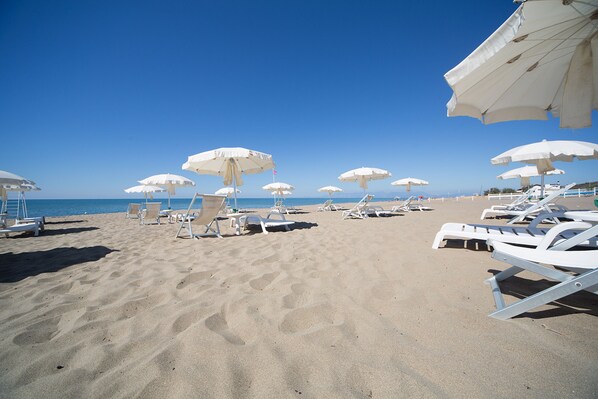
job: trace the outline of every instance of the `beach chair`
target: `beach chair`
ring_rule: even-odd
[[[150,223],[155,223],[160,224],[160,214],[161,202],[148,202],[145,209],[140,213],[140,224],[144,225]]]
[[[598,235],[598,225],[593,225],[577,236],[556,244],[548,237],[535,248],[520,247],[500,242],[492,242],[494,249],[492,256],[496,260],[508,263],[511,267],[486,280],[487,284],[491,286],[497,310],[489,315],[500,320],[505,320],[529,311],[539,306],[553,302],[579,291],[584,290],[598,295],[598,249],[575,251],[570,250],[582,240],[594,238]],[[498,283],[523,271],[527,271],[538,274],[559,283],[536,294],[507,305]],[[552,265],[568,272],[547,267],[542,265]]]
[[[135,218],[136,219],[140,217],[140,212],[141,204],[137,203],[130,203],[129,202],[128,207],[126,214],[126,218],[131,219]]]
[[[369,217],[365,211],[368,206],[370,201],[375,197],[368,194],[363,197],[359,202],[350,209],[342,212],[342,219],[353,218],[357,218],[361,219]]]
[[[212,237],[222,238],[218,221],[218,215],[227,196],[220,195],[196,194],[193,199],[186,214],[182,215],[182,219],[180,221],[180,226],[175,237],[179,239],[181,230],[185,227],[187,228],[189,238]],[[202,198],[201,207],[196,217],[192,217],[191,208],[197,197]],[[196,234],[193,231],[193,225],[203,226],[205,229],[204,233]]]
[[[23,232],[31,231],[35,234],[33,235],[38,237],[40,229],[40,223],[36,222],[32,222],[28,223],[21,223],[15,224],[11,226],[6,226],[6,224],[0,227],[0,234],[4,234],[7,239],[10,233]]]
[[[551,228],[540,228],[537,226],[549,217],[563,217],[565,212],[551,212],[544,214],[540,214],[526,226],[493,225],[451,223],[445,223],[435,237],[432,247],[434,249],[438,249],[442,241],[448,238],[468,240],[472,239],[486,241],[502,242],[520,245],[536,246],[545,239],[560,240],[565,240],[573,237],[579,234],[580,230],[586,229],[590,226],[588,222],[568,222],[562,223]],[[592,246],[596,246],[596,238],[590,238],[579,245]]]
[[[290,226],[296,223],[293,221],[287,220],[284,214],[276,211],[272,211],[264,218],[257,214],[248,214],[241,217],[238,222],[246,228],[250,225],[260,225],[262,229],[262,234],[268,234],[267,228],[284,227],[286,231],[290,231],[289,225]]]
[[[328,199],[330,200],[326,200],[322,205],[318,207],[317,211],[336,211],[340,209],[339,207],[334,204],[332,199]]]
[[[553,192],[541,200],[520,211],[516,210],[506,212],[505,214],[513,217],[507,224],[512,224],[523,221],[527,218],[532,218],[541,213],[545,214],[545,215],[556,210],[566,210],[562,207],[551,204],[551,202],[573,187],[576,183],[572,183],[559,190]],[[546,218],[552,220],[556,223],[559,222],[557,218]]]
[[[410,196],[407,200],[403,201],[401,204],[393,206],[391,209],[392,212],[409,212],[413,209],[411,209],[411,205],[415,198],[414,196]]]
[[[489,208],[483,210],[480,219],[483,220],[490,214],[498,214],[496,215],[504,214],[508,210],[522,210],[528,207],[532,204],[529,198],[531,194],[532,190],[531,188],[514,199],[511,203],[507,204],[494,205]]]

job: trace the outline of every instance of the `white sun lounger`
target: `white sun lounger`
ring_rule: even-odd
[[[150,223],[155,223],[160,224],[160,214],[161,202],[148,202],[145,209],[140,212],[140,224],[144,225]]]
[[[562,217],[565,212],[556,212],[558,213],[539,214],[528,226],[494,225],[452,223],[445,223],[435,237],[432,247],[434,249],[438,249],[442,241],[448,238],[468,240],[473,239],[485,241],[490,240],[521,245],[537,246],[545,237],[552,237],[553,240],[564,240],[576,236],[582,230],[586,229],[591,225],[587,222],[570,222],[562,223],[551,228],[539,228],[538,225],[549,215],[557,217]],[[583,245],[596,245],[596,239],[594,238],[583,243]]]
[[[261,226],[263,234],[268,234],[267,228],[278,227],[284,226],[285,230],[290,231],[289,225],[290,226],[296,223],[293,221],[287,220],[283,213],[272,211],[264,218],[257,214],[248,214],[241,217],[238,222],[246,228],[252,224]]]
[[[128,219],[132,219],[133,218],[138,219],[140,216],[141,203],[130,203],[129,202],[128,207],[126,214],[126,218]]]
[[[342,212],[343,219],[352,218],[357,218],[362,219],[369,217],[365,211],[368,206],[370,201],[375,197],[368,194],[363,197],[359,202],[350,209]]]
[[[29,223],[21,223],[10,226],[6,226],[0,227],[0,234],[4,234],[7,238],[10,233],[23,232],[31,231],[35,234],[33,235],[38,237],[40,229],[40,223],[36,222],[31,222]]]
[[[546,213],[558,210],[563,210],[563,208],[550,203],[576,184],[572,183],[561,189],[553,192],[545,198],[522,209],[503,209],[505,210],[497,209],[492,212],[497,215],[506,215],[514,217],[507,223],[511,224],[524,221],[527,218],[532,218],[536,215],[543,212]],[[487,208],[482,214],[482,219],[486,217],[489,213]],[[553,220],[558,223],[557,219]]]
[[[188,237],[196,238],[214,236],[222,239],[218,221],[218,215],[227,197],[222,195],[195,194],[191,202],[187,211],[179,220],[180,225],[176,235],[176,238],[180,237],[180,233],[183,228],[187,226]],[[198,197],[202,197],[201,209],[195,218],[191,213],[191,209],[195,201]],[[193,234],[193,224],[205,227],[205,232],[201,234]]]
[[[582,239],[595,238],[598,233],[598,224],[581,233],[576,237],[566,240],[554,245],[549,238],[543,241],[535,248],[529,248],[519,247],[500,242],[491,242],[495,249],[492,257],[497,260],[511,264],[512,266],[485,281],[491,286],[497,310],[489,315],[500,320],[505,320],[523,313],[545,304],[552,302],[579,291],[584,290],[598,295],[598,249],[578,251],[568,250]],[[523,271],[529,271],[559,282],[555,285],[538,293],[510,304],[506,304],[498,283]],[[543,266],[543,264],[553,265],[572,272],[572,274]]]
[[[328,199],[330,200],[326,200],[325,203],[318,207],[317,211],[336,211],[340,209],[339,207],[334,204],[332,199]]]

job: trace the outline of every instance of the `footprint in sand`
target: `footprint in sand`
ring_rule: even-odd
[[[260,277],[252,280],[249,282],[250,286],[256,290],[262,290],[272,283],[272,281],[281,273],[279,272],[271,272],[273,273],[268,273],[264,274]]]
[[[222,313],[216,313],[206,319],[205,323],[207,328],[216,333],[220,335],[229,342],[236,345],[245,345],[245,341],[239,337],[239,336],[232,332],[225,318]]]
[[[214,271],[205,271],[201,272],[191,273],[178,283],[176,287],[177,289],[181,289],[186,287],[187,285],[192,284],[198,281],[207,279],[212,277],[214,273]]]
[[[42,321],[27,327],[26,331],[13,337],[13,343],[17,345],[22,346],[43,343],[50,341],[57,333],[58,329],[57,327],[61,317],[54,317],[54,318]]]
[[[281,332],[289,334],[308,334],[330,326],[343,324],[343,317],[335,311],[330,305],[324,304],[312,306],[313,307],[295,309],[286,314],[279,328]]]
[[[296,283],[291,286],[292,293],[288,294],[283,297],[283,306],[288,309],[293,309],[299,306],[300,304],[305,302],[307,297],[308,297],[307,292],[307,285],[300,283]]]

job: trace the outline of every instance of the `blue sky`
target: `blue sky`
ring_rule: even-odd
[[[391,195],[405,190],[389,186],[392,180],[411,176],[431,181],[425,191],[433,194],[478,192],[481,187],[516,187],[517,181],[498,181],[495,176],[511,168],[492,166],[488,159],[512,147],[545,139],[598,140],[598,129],[559,130],[558,120],[509,122],[486,126],[472,118],[447,118],[445,105],[452,94],[442,75],[461,61],[517,9],[511,0],[449,2],[353,1],[33,1],[0,2],[0,130],[3,142],[0,168],[33,179],[44,189],[29,198],[128,198],[123,189],[150,175],[171,172],[194,179],[198,192],[212,192],[221,187],[221,179],[180,170],[189,155],[219,147],[240,146],[272,154],[277,165],[277,179],[294,185],[298,197],[319,196],[315,189],[330,184],[342,187],[347,195],[361,192],[356,184],[338,182],[338,174],[364,165],[390,170],[394,177],[370,184],[370,192]],[[557,178],[562,182],[597,180],[598,161],[556,164],[568,173]],[[272,181],[271,173],[245,177],[244,196],[265,196],[260,187]],[[180,190],[178,196],[190,196],[193,190]]]

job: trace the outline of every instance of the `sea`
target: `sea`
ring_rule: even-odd
[[[143,199],[136,201],[129,199],[27,199],[26,204],[29,217],[46,216],[63,216],[93,214],[116,213],[126,212],[129,203],[135,202],[140,203],[144,203]],[[273,198],[238,198],[237,202],[239,209],[266,208],[271,208],[274,204]],[[283,201],[285,205],[298,207],[308,205],[316,205],[324,203],[327,198],[287,198]],[[188,209],[192,198],[171,198],[171,208],[177,210]],[[334,203],[356,203],[362,198],[347,198],[333,197]],[[155,199],[151,202],[162,202],[162,209],[167,209],[167,199]],[[380,198],[376,197],[376,201],[381,201],[392,200],[392,198]],[[233,207],[234,200],[229,198],[229,204]],[[196,203],[193,208],[198,208],[201,203]]]

